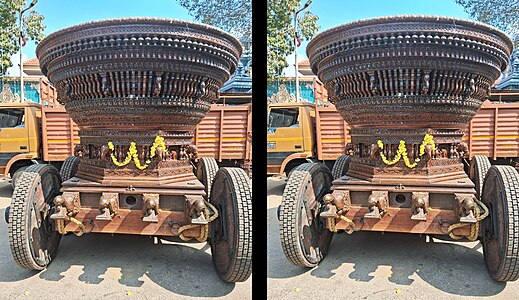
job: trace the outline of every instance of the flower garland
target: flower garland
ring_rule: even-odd
[[[405,164],[408,168],[414,168],[420,160],[418,157],[412,165],[407,154],[407,149],[404,141],[400,140],[397,152],[393,160],[389,161],[382,152],[382,151],[379,152],[381,158],[384,163],[388,165],[392,165],[398,162],[402,157]],[[425,147],[429,144],[434,152],[436,148],[434,141],[433,136],[429,134],[426,134],[420,146],[419,157],[422,157],[425,153]],[[383,150],[384,145],[382,141],[378,139],[377,144],[380,149]]]
[[[138,153],[135,142],[131,142],[127,155],[124,161],[120,163],[117,159],[113,153],[115,148],[112,142],[108,142],[108,147],[112,152],[110,154],[112,161],[115,165],[120,167],[128,165],[131,162],[132,158],[135,164],[138,169],[143,170],[148,167],[151,162],[150,160],[146,160],[146,163],[142,166],[138,157]],[[155,140],[150,150],[150,158],[153,158],[155,156],[157,147],[162,147],[162,149],[166,149],[166,146],[164,142],[164,137],[156,136]]]

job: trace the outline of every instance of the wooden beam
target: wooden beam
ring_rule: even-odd
[[[374,219],[364,218],[364,216],[368,211],[368,207],[352,207],[345,216],[355,222],[356,230],[369,231],[394,232],[426,234],[437,234],[441,235],[446,234],[448,227],[453,224],[458,223],[458,219],[454,211],[450,210],[444,210],[434,209],[428,210],[427,220],[423,221],[411,220],[412,212],[411,208],[389,208],[387,213],[380,219]],[[470,234],[470,224],[454,230],[454,234],[466,236]],[[336,229],[344,229],[350,227],[346,221],[341,220],[336,223]],[[447,221],[450,225],[441,226],[439,221]],[[359,220],[363,218],[364,224]]]

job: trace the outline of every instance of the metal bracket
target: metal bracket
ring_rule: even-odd
[[[411,217],[412,220],[426,221],[427,214],[429,206],[429,193],[427,192],[412,192],[412,210],[413,214]]]
[[[111,221],[114,216],[118,214],[119,204],[119,194],[117,193],[102,193],[102,197],[101,195],[99,203],[100,214],[96,216],[96,220],[102,220]]]
[[[142,220],[145,222],[151,222],[158,223],[158,219],[157,217],[159,213],[159,194],[143,194],[144,205],[143,206],[143,216]]]
[[[476,223],[477,221],[474,212],[476,203],[474,202],[475,195],[471,194],[455,194],[455,198],[457,202],[456,206],[458,215],[460,219],[460,222],[465,223]]]
[[[364,215],[364,218],[381,219],[383,215],[387,210],[388,206],[388,191],[372,191],[371,195],[369,196],[368,201],[369,212]]]

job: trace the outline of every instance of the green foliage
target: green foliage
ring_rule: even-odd
[[[287,56],[295,51],[295,47],[294,42],[295,38],[294,25],[294,13],[301,8],[301,0],[267,0],[267,75],[269,79],[277,78],[281,75],[284,68],[288,66],[287,60]],[[311,39],[319,29],[317,23],[318,17],[310,12],[310,7],[298,15],[298,37],[307,40]]]
[[[6,69],[12,66],[12,63],[10,59],[11,56],[19,51],[19,35],[20,31],[18,18],[20,9],[25,9],[28,5],[25,0],[0,0],[0,58],[4,65],[0,64],[0,74],[5,74]],[[43,24],[44,17],[42,15],[31,9],[23,14],[22,27],[23,27],[24,37],[30,40],[38,41],[42,40],[44,36],[43,32],[45,28]]]
[[[177,0],[180,5],[188,10],[190,15],[194,17],[196,21],[217,27],[234,35],[240,40],[244,42],[252,42],[252,0]]]
[[[515,44],[515,47],[519,47],[519,0],[455,0],[456,3],[464,7],[465,11],[474,19],[494,26],[506,32],[511,37]]]

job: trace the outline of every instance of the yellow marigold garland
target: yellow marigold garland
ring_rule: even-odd
[[[420,160],[418,157],[412,165],[407,154],[407,149],[404,141],[400,140],[397,152],[393,160],[389,161],[382,152],[382,151],[379,152],[381,158],[384,163],[388,165],[392,165],[398,162],[402,158],[403,158],[405,165],[410,168],[414,168]],[[433,136],[429,134],[426,134],[420,146],[419,157],[423,156],[425,153],[425,148],[427,145],[431,145],[433,151],[437,150],[434,141]],[[380,149],[383,150],[384,145],[382,141],[378,139],[377,144]]]
[[[138,169],[142,170],[146,168],[151,161],[149,160],[146,161],[146,164],[142,165],[141,164],[139,159],[137,150],[135,142],[131,142],[129,149],[127,153],[127,156],[121,164],[114,155],[113,152],[115,148],[112,142],[108,142],[108,147],[112,152],[110,155],[113,163],[117,166],[124,166],[130,163],[133,158],[135,164]],[[150,158],[154,157],[156,153],[156,148],[160,146],[165,150],[166,146],[164,142],[164,137],[156,136],[154,143],[150,150]]]

